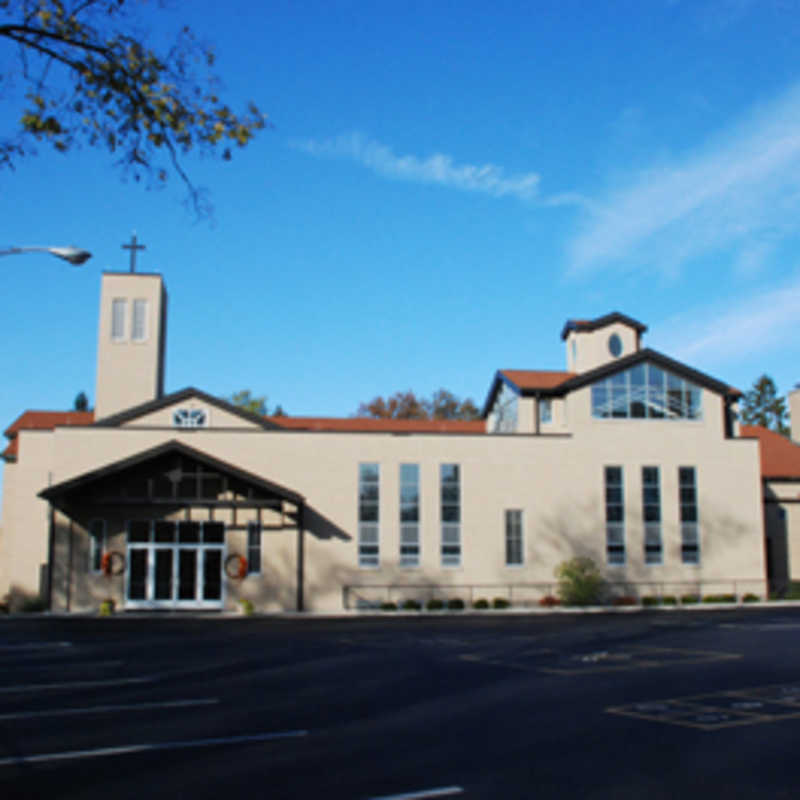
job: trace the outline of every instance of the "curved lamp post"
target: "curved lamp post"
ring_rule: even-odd
[[[46,252],[65,260],[75,266],[81,265],[91,258],[91,253],[85,250],[71,246],[67,247],[35,247],[14,247],[3,250],[0,250],[0,256],[19,254],[29,252]]]

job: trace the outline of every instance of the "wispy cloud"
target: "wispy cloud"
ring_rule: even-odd
[[[796,338],[800,306],[800,274],[781,287],[763,290],[731,305],[729,301],[716,307],[705,306],[700,309],[690,309],[654,325],[653,338],[658,348],[690,363],[718,364],[723,365],[738,362],[744,355],[751,356],[778,346],[784,347]]]
[[[757,267],[753,259],[760,253],[764,256],[783,239],[797,233],[797,221],[800,216],[800,85],[796,85],[773,103],[755,110],[750,117],[694,154],[679,161],[630,175],[606,194],[584,205],[586,214],[578,231],[567,247],[569,269],[574,274],[612,267],[627,269],[644,268],[676,273],[684,263],[710,252],[747,246],[752,258],[743,268],[751,271]],[[762,240],[770,242],[770,247],[753,246]]]
[[[535,196],[540,178],[538,174],[531,172],[518,175],[506,175],[502,168],[493,164],[476,165],[455,163],[450,155],[438,153],[423,158],[413,155],[398,155],[389,147],[355,132],[324,141],[308,140],[289,142],[292,147],[318,157],[350,159],[380,175],[391,179],[439,185],[464,191],[485,193],[495,196],[511,196],[525,200]]]

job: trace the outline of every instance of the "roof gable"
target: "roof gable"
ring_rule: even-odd
[[[721,395],[736,399],[742,395],[741,391],[687,365],[649,348],[644,348],[628,356],[622,357],[589,371],[579,374],[555,388],[550,394],[563,395],[643,362],[653,363],[660,367],[684,378],[699,386]]]
[[[249,412],[230,403],[218,397],[213,396],[193,387],[188,387],[182,390],[169,394],[155,400],[135,406],[113,415],[95,421],[95,425],[101,427],[118,427],[125,424],[130,423],[173,405],[192,400],[196,400],[221,410],[253,425],[268,430],[279,429],[279,427],[265,417]]]
[[[60,507],[69,502],[70,497],[80,493],[111,478],[117,477],[141,467],[159,463],[165,457],[177,455],[187,457],[209,469],[222,473],[266,493],[274,495],[298,505],[304,503],[304,498],[301,494],[249,472],[176,440],[172,440],[155,447],[148,449],[129,457],[51,486],[39,492],[38,496]]]
[[[640,334],[647,331],[647,326],[640,322],[620,312],[612,312],[592,320],[567,320],[561,333],[561,339],[565,340],[570,332],[590,332],[607,326],[614,323],[620,323],[635,329]]]

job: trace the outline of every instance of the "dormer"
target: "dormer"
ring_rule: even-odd
[[[565,324],[560,337],[565,341],[567,370],[576,373],[582,373],[638,352],[641,346],[641,335],[647,330],[647,326],[638,321],[619,312],[614,312],[592,320],[568,320]]]

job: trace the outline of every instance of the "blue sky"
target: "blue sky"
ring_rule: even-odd
[[[158,38],[186,23],[215,47],[224,96],[235,109],[253,99],[275,125],[227,162],[189,157],[183,164],[196,183],[208,187],[215,210],[214,224],[199,222],[184,208],[181,184],[154,191],[121,180],[110,155],[87,147],[62,156],[45,148],[0,175],[1,245],[75,244],[93,251],[94,258],[78,270],[43,254],[3,258],[3,302],[0,331],[5,356],[0,418],[7,425],[25,409],[68,409],[81,389],[93,400],[100,272],[128,268],[122,245],[134,229],[147,247],[138,266],[164,275],[170,297],[166,390],[194,385],[219,396],[247,387],[296,415],[351,415],[362,401],[408,388],[425,395],[441,387],[482,402],[496,368],[565,368],[560,332],[565,319],[622,311],[650,326],[645,343],[745,390],[765,371],[785,394],[800,378],[800,4],[787,0],[584,2],[266,2],[194,0],[145,5],[138,24]],[[5,95],[3,125],[10,131],[19,111]]]

